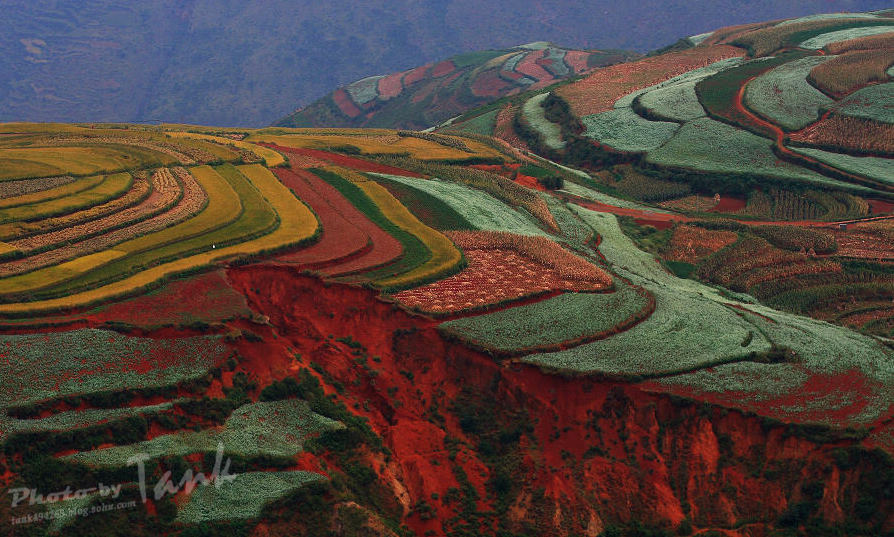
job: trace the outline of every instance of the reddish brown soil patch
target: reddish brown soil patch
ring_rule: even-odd
[[[680,225],[674,231],[667,249],[664,253],[665,260],[680,261],[696,264],[718,250],[736,241],[739,236],[734,232],[708,230],[700,227],[685,225]]]
[[[398,293],[392,296],[406,306],[428,312],[442,313],[476,309],[491,305],[558,290],[579,291],[594,291],[604,288],[603,283],[563,278],[558,271],[507,249],[465,249],[464,253],[470,266],[458,274],[431,284]]]
[[[402,92],[403,88],[402,80],[404,73],[402,72],[389,75],[379,80],[378,85],[379,98],[383,100],[393,98],[397,96]]]
[[[278,257],[282,261],[298,265],[305,269],[312,269],[331,276],[357,272],[376,267],[393,260],[402,254],[402,247],[398,241],[372,222],[341,195],[339,191],[315,175],[307,171],[278,168],[276,174],[284,184],[295,191],[297,195],[311,207],[321,221],[323,230],[321,240],[309,247]]]
[[[719,203],[712,209],[712,212],[735,213],[745,209],[746,205],[746,201],[745,199],[728,196],[721,196]]]
[[[448,60],[445,60],[434,65],[429,73],[429,76],[436,78],[444,76],[452,72],[455,67],[452,61]]]
[[[343,214],[357,211],[336,189],[315,175],[304,170],[291,170],[278,167],[275,172],[279,179],[304,202],[309,205],[320,220],[323,231],[320,240],[308,247],[277,257],[281,261],[297,264],[305,268],[319,268],[359,253],[368,247],[371,237],[361,229],[373,224],[363,217],[350,222]]]
[[[353,118],[357,117],[362,113],[352,100],[346,90],[342,88],[337,90],[333,94],[333,100],[340,110],[347,116]]]

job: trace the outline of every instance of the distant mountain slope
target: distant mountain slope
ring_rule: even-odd
[[[278,121],[275,126],[294,127],[376,127],[424,129],[504,96],[511,96],[527,90],[543,88],[559,80],[584,73],[595,68],[636,58],[640,54],[623,51],[592,51],[570,50],[539,42],[502,50],[493,50],[464,54],[409,70],[382,76],[371,76],[352,83]]]
[[[373,74],[400,71],[468,51],[503,48],[541,39],[577,48],[616,48],[645,51],[671,43],[678,38],[726,25],[802,15],[823,10],[863,10],[887,7],[885,0],[801,0],[786,2],[693,0],[687,3],[645,0],[635,7],[609,0],[568,0],[519,2],[510,0],[421,2],[409,0],[365,0],[318,2],[283,0],[248,2],[233,0],[153,0],[149,2],[127,2],[123,0],[85,0],[81,2],[4,0],[0,23],[0,121],[136,121],[158,119],[173,122],[254,126],[266,125],[342,85]]]

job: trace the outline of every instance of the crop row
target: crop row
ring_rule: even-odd
[[[514,209],[488,193],[457,182],[434,179],[419,179],[396,176],[375,174],[388,179],[415,188],[437,198],[459,214],[476,229],[502,231],[526,235],[547,235],[536,224],[530,216],[521,211]]]
[[[792,136],[792,140],[800,143],[804,143],[833,151],[837,150],[852,153],[887,156],[894,156],[894,123],[884,123],[862,118],[845,116],[833,113],[824,119]]]
[[[808,80],[815,86],[827,94],[839,97],[868,84],[887,81],[889,77],[887,71],[894,62],[894,49],[876,49],[872,50],[849,52],[831,59],[814,67],[809,73]]]
[[[139,203],[111,215],[56,231],[19,240],[9,243],[28,255],[23,258],[0,264],[0,274],[7,275],[24,272],[47,266],[80,256],[96,252],[134,237],[141,232],[145,232],[147,227],[138,225],[159,215],[173,211],[173,207],[182,199],[184,193],[176,182],[177,188],[161,190],[160,175],[156,174],[152,179],[152,193]],[[166,227],[171,223],[171,214],[165,214],[164,218],[156,219],[155,226]],[[199,200],[204,199],[200,191],[190,190],[189,195],[199,194]],[[184,219],[192,213],[182,212]]]
[[[389,291],[402,289],[431,281],[459,270],[463,262],[462,254],[446,236],[422,223],[382,186],[353,171],[341,169],[340,174],[353,182],[359,188],[376,204],[383,216],[399,228],[417,238],[428,252],[428,259],[405,273],[387,276],[374,280],[375,284]]]
[[[122,258],[131,271],[119,270],[103,279],[102,274],[90,273],[81,278],[80,284],[94,283],[102,279],[101,287],[77,292],[68,296],[27,303],[7,304],[0,306],[0,312],[12,315],[28,314],[38,311],[54,311],[78,307],[145,290],[172,276],[203,268],[214,262],[227,259],[244,259],[277,251],[313,240],[319,232],[319,226],[312,212],[303,204],[265,168],[255,165],[239,167],[239,171],[250,178],[252,184],[238,185],[239,189],[245,191],[247,200],[253,200],[258,194],[251,191],[256,189],[271,206],[279,224],[270,229],[263,230],[242,228],[269,217],[259,215],[270,210],[265,203],[258,203],[252,214],[247,217],[240,216],[239,233],[245,242],[211,248],[214,244],[203,243],[201,253],[166,250],[162,252],[176,259],[159,263],[160,258],[150,251]],[[225,181],[215,180],[209,171],[200,181],[210,192],[209,197],[227,196],[221,188]],[[72,290],[61,286],[52,290],[64,295]],[[198,247],[193,241],[184,241],[183,247]],[[104,272],[111,273],[110,264],[102,267]],[[228,242],[233,240],[233,236],[223,237]],[[233,218],[230,214],[218,218]],[[148,263],[136,268],[139,263]],[[266,233],[257,237],[258,232]],[[234,188],[228,185],[230,192]]]

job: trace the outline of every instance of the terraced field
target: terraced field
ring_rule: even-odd
[[[29,144],[27,148],[9,149],[0,162],[18,171],[19,178],[33,168],[16,164],[24,155],[36,162],[51,163],[46,155],[52,154],[53,173],[88,174],[67,182],[49,181],[46,188],[4,198],[0,226],[7,258],[0,265],[0,287],[6,313],[19,313],[76,308],[119,295],[134,294],[176,274],[200,268],[213,261],[270,251],[311,240],[318,231],[317,218],[261,165],[194,165],[196,160],[184,158],[192,167],[161,168],[158,164],[176,164],[172,156],[162,152],[153,160],[147,156],[151,150],[115,141],[113,132],[103,132],[101,148],[88,145],[65,147],[34,147],[47,133],[25,133],[3,138],[5,145]],[[281,154],[270,149],[216,136],[188,133],[173,133],[166,143],[175,148],[181,137],[189,144],[169,153],[185,155],[218,142],[217,158],[227,154],[235,161],[258,158],[224,148],[236,143],[241,151],[256,150],[271,166],[285,163]],[[125,143],[144,136],[146,144],[159,143],[155,134],[136,131],[119,134]],[[125,167],[120,163],[130,159],[132,173],[90,174]],[[47,139],[47,143],[58,144],[59,135]]]

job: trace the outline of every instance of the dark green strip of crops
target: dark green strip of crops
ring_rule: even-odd
[[[802,51],[793,51],[773,58],[750,61],[740,66],[726,70],[703,80],[696,85],[696,91],[699,101],[705,109],[711,118],[742,128],[764,137],[774,139],[774,133],[765,127],[751,122],[750,118],[735,108],[736,95],[744,83],[749,79],[785,63],[807,56],[809,53]]]
[[[477,230],[474,226],[459,213],[438,198],[428,193],[408,185],[382,177],[376,176],[374,180],[385,187],[404,205],[417,217],[428,226],[440,230]]]
[[[425,245],[416,237],[400,228],[384,216],[376,204],[358,187],[349,181],[334,173],[319,169],[308,170],[334,187],[359,210],[373,222],[400,242],[403,249],[403,255],[397,260],[384,267],[363,273],[362,277],[372,280],[380,279],[407,272],[431,259],[431,253]]]
[[[122,279],[142,270],[159,264],[210,250],[214,247],[222,247],[246,241],[269,233],[279,225],[279,218],[262,195],[238,169],[228,164],[214,168],[218,173],[227,180],[242,200],[243,210],[238,219],[211,232],[118,259],[66,282],[34,293],[36,299],[52,298],[67,295]]]

